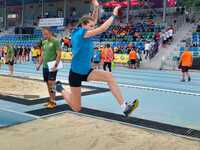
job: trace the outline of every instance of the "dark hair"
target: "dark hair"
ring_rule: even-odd
[[[42,30],[46,30],[50,32],[51,32],[49,27],[42,27]]]
[[[110,44],[106,44],[106,47],[109,48],[111,47]]]
[[[78,22],[78,26],[81,26],[83,23],[85,25],[89,23],[89,21],[94,21],[93,17],[92,17],[88,15],[84,15],[84,16],[80,18]]]

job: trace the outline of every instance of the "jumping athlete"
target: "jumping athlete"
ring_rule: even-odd
[[[94,6],[94,10],[91,16],[83,16],[79,21],[78,27],[72,32],[72,50],[73,56],[71,64],[71,69],[69,75],[69,79],[70,91],[64,89],[60,81],[56,82],[55,86],[55,90],[60,93],[61,93],[64,98],[73,110],[79,112],[81,109],[81,89],[82,81],[100,81],[108,83],[109,88],[110,88],[112,93],[117,100],[121,107],[125,115],[125,116],[129,116],[138,106],[139,102],[140,101],[136,100],[128,104],[124,99],[118,86],[115,80],[112,75],[112,73],[98,70],[92,70],[91,60],[93,56],[93,48],[92,37],[106,31],[113,23],[118,14],[119,6],[113,10],[113,15],[103,24],[100,27],[94,28],[97,22],[98,15],[98,11],[99,4],[97,0],[92,0],[91,2]]]

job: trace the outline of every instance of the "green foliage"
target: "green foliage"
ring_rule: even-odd
[[[185,6],[187,8],[196,7],[200,7],[200,0],[177,0],[178,7],[179,6]]]

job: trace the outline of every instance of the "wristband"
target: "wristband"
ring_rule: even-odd
[[[110,16],[114,18],[112,19],[116,19],[118,17],[115,15]]]
[[[94,9],[98,9],[100,6],[99,5],[97,6],[98,5],[94,6]]]

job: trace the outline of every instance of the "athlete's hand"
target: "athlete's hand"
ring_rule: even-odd
[[[99,6],[99,4],[98,0],[91,0],[91,3],[95,6]]]
[[[37,71],[41,70],[40,69],[40,65],[37,65],[36,68]]]
[[[55,66],[50,70],[53,72],[55,72],[57,69],[57,67]]]
[[[118,6],[114,8],[113,13],[114,16],[118,16],[119,8],[120,10],[121,6]]]

